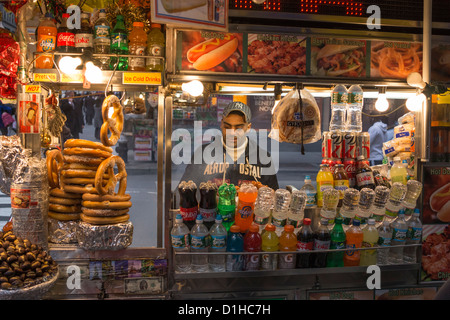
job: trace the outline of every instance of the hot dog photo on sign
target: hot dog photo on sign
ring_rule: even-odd
[[[218,72],[231,72],[238,73],[242,72],[242,34],[236,33],[208,32],[200,31],[186,31],[181,33],[182,39],[181,70],[205,71]]]

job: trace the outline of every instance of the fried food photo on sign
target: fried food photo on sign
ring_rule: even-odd
[[[215,72],[242,72],[242,34],[236,33],[209,32],[199,31],[186,31],[182,33],[182,54],[181,69],[184,70],[210,71]]]
[[[409,74],[413,72],[417,72],[421,73],[422,69],[422,57],[423,55],[421,43],[403,42],[393,42],[378,41],[372,42],[371,55],[371,76],[373,77],[406,79]]]

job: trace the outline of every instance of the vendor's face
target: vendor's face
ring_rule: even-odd
[[[244,143],[245,139],[245,134],[251,127],[251,123],[247,123],[244,116],[239,114],[233,114],[233,113],[222,119],[221,126],[222,133],[223,139],[227,146],[232,147],[236,147]]]

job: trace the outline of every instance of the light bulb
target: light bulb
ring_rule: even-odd
[[[386,94],[384,93],[380,93],[378,96],[378,98],[375,104],[375,109],[380,112],[385,112],[389,107],[389,103],[386,97]]]
[[[182,86],[182,90],[190,94],[191,96],[195,97],[200,96],[203,92],[204,88],[203,84],[199,81],[198,80],[194,80],[187,83],[183,83]]]
[[[71,74],[75,73],[76,69],[82,62],[81,58],[77,57],[75,58],[68,56],[63,56],[58,63],[58,66],[61,71],[62,72],[66,74]]]
[[[420,73],[416,72],[412,72],[412,73],[408,75],[407,80],[408,85],[412,86],[413,87],[423,89],[426,87],[426,83],[424,82],[422,77]]]
[[[424,94],[422,93],[420,93],[407,99],[406,104],[407,109],[412,112],[419,111],[422,107],[423,104],[426,100],[426,98]]]
[[[90,61],[86,63],[86,67],[85,74],[86,80],[90,82],[91,83],[100,83],[102,80],[102,72],[100,68],[94,65],[95,64],[91,61]]]

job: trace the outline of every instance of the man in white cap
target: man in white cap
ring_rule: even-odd
[[[255,181],[268,186],[275,190],[279,188],[276,173],[276,168],[269,153],[258,146],[256,142],[246,136],[251,127],[251,111],[248,105],[241,102],[236,101],[227,105],[224,109],[220,126],[222,133],[221,142],[223,154],[223,161],[218,161],[216,156],[213,161],[209,161],[203,157],[202,164],[195,164],[193,160],[186,168],[181,181],[187,181],[191,180],[195,182],[198,187],[201,182],[212,181],[219,186],[224,182],[233,184],[238,186],[245,182],[250,182]],[[209,145],[203,145],[202,149],[203,155],[205,150]],[[215,140],[215,145],[218,145]]]

